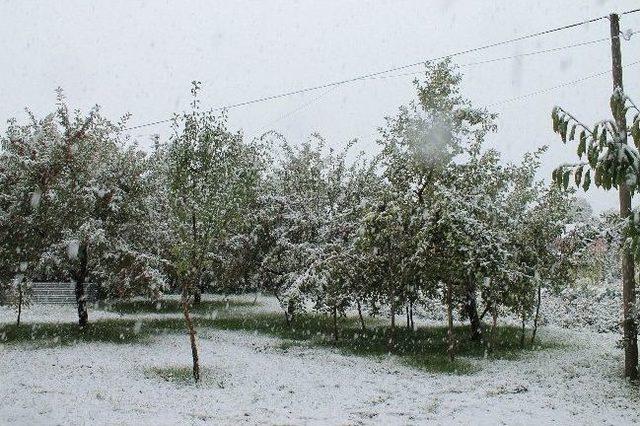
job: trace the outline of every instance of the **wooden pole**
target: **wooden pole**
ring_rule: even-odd
[[[633,315],[633,308],[635,301],[634,257],[630,247],[626,243],[626,232],[625,230],[621,255],[622,271],[623,315],[623,331],[625,354],[624,376],[634,381],[638,377],[638,357],[637,334],[637,325]],[[623,96],[623,82],[622,57],[620,43],[620,31],[619,16],[611,13],[610,20],[612,63],[614,98],[618,95]],[[624,108],[615,108],[616,102],[612,102],[612,110],[621,143],[627,144],[627,129],[626,114]],[[626,183],[621,183],[619,190],[620,217],[626,221],[631,214],[631,195]],[[624,105],[625,101],[622,97],[619,101]]]

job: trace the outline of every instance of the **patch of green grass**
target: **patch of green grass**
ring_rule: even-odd
[[[168,367],[154,367],[145,369],[146,377],[156,377],[176,385],[190,386],[195,384],[192,366],[170,366]],[[201,368],[199,385],[211,386],[211,384],[220,388],[224,388],[224,375],[217,374],[217,372],[208,368]]]
[[[161,314],[174,313],[182,313],[182,305],[180,300],[173,299],[155,301],[149,300],[133,300],[117,301],[106,304],[101,309],[124,314],[147,313],[157,313]],[[253,303],[246,301],[229,300],[225,301],[221,300],[203,301],[197,304],[190,305],[190,313],[208,313],[219,310],[223,310],[236,307],[241,307],[252,306]]]
[[[331,318],[320,315],[302,315],[297,317],[290,328],[279,314],[258,314],[258,315],[226,316],[205,320],[208,325],[221,329],[254,331],[277,336],[285,340],[287,349],[295,342],[336,348],[346,353],[362,356],[379,357],[391,354],[398,356],[407,364],[427,371],[444,373],[465,374],[477,371],[478,367],[472,360],[484,358],[487,354],[486,347],[483,343],[470,341],[468,337],[468,329],[462,326],[454,328],[457,341],[455,362],[449,362],[447,355],[447,330],[445,326],[419,328],[414,331],[399,326],[392,335],[388,328],[379,324],[371,325],[363,332],[355,318],[341,319],[338,340],[333,338]],[[515,327],[499,327],[497,331],[494,348],[490,356],[495,359],[514,359],[529,351],[558,347],[559,343],[549,341],[537,342],[533,346],[527,341],[524,347],[520,347],[519,338],[519,329]]]
[[[131,343],[145,343],[152,335],[185,330],[184,321],[180,319],[164,319],[137,321],[133,320],[109,319],[90,322],[88,326],[81,328],[76,323],[52,323],[24,324],[18,327],[14,324],[0,325],[0,343],[14,344],[23,343],[31,344],[36,347],[64,346],[84,342],[102,342],[122,344]]]
[[[369,321],[366,330],[362,331],[356,318],[340,318],[339,323],[339,340],[335,340],[332,334],[332,319],[323,315],[299,315],[289,327],[280,313],[254,313],[226,310],[217,316],[194,316],[194,322],[197,329],[207,327],[228,330],[251,331],[278,337],[283,339],[279,347],[284,351],[296,345],[327,347],[334,348],[348,354],[377,358],[393,355],[398,356],[402,362],[425,371],[458,374],[468,374],[478,370],[478,363],[473,361],[487,357],[486,345],[468,340],[468,327],[455,327],[456,345],[456,359],[451,363],[447,357],[447,330],[445,326],[422,327],[414,331],[399,326],[393,334],[379,321]],[[17,344],[21,343],[41,347],[68,345],[83,342],[102,342],[124,344],[146,343],[155,335],[170,333],[187,333],[183,318],[162,319],[113,319],[93,321],[82,330],[74,323],[28,324],[18,327],[13,324],[0,325],[0,343]],[[532,346],[527,338],[524,348],[519,345],[520,328],[507,326],[496,329],[495,345],[489,357],[493,359],[515,359],[531,351],[562,347],[562,343],[540,339]]]
[[[192,367],[155,367],[144,370],[151,375],[158,377],[168,382],[179,384],[191,384],[194,382],[193,373]]]

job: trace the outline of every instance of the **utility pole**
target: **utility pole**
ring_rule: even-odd
[[[634,268],[634,255],[626,242],[627,230],[623,235],[623,246],[621,255],[622,271],[623,317],[623,331],[625,358],[624,376],[635,381],[638,377],[638,360],[637,325],[634,316],[633,309],[636,300]],[[627,131],[626,112],[624,108],[625,99],[621,97],[623,93],[623,79],[619,16],[611,13],[610,19],[613,85],[614,97],[616,101],[612,102],[612,111],[621,143],[627,144]],[[631,214],[631,194],[625,182],[619,185],[619,198],[620,216],[625,222]],[[616,109],[615,105],[619,99],[620,104]]]

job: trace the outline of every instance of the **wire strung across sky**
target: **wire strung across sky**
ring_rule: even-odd
[[[609,41],[609,36],[604,38],[562,46],[512,55],[488,59],[475,62],[457,65],[458,68],[465,68],[480,65],[508,60],[528,57],[541,54],[553,53],[573,48],[587,46],[602,42]],[[367,78],[366,80],[379,80],[409,76],[424,72],[422,69],[421,70],[397,74],[379,76]]]
[[[550,87],[534,91],[488,104],[483,106],[486,108],[494,107],[511,103],[537,96],[557,90],[566,87],[574,86],[589,80],[611,74],[612,70],[608,69],[597,73],[592,74],[573,80],[569,81]],[[376,131],[357,138],[359,140],[367,139],[368,138],[379,135],[379,133],[376,129]],[[623,68],[634,66],[640,64],[640,60],[623,65]]]
[[[258,98],[215,108],[211,110],[227,110],[250,105],[274,100],[304,93],[335,87],[358,81],[380,78],[385,78],[384,75],[393,72],[424,65],[430,62],[443,60],[481,51],[529,39],[534,38],[577,27],[609,18],[605,15],[562,26],[549,29],[477,47],[456,52],[446,55],[388,69],[346,79],[327,83],[273,95]],[[610,39],[608,38],[601,39],[535,52],[530,52],[529,55],[551,52],[595,43]],[[170,122],[173,119],[169,118],[123,128],[123,132]],[[509,57],[491,59],[473,64],[468,64],[463,66],[469,66],[498,61],[526,55],[522,54]],[[620,14],[625,15],[640,12],[640,9],[625,11]],[[414,74],[415,72],[406,74]]]
[[[576,85],[585,81],[612,73],[611,69],[603,71],[585,76],[575,80],[569,81],[547,88],[538,90],[514,97],[506,99],[486,105],[487,108],[510,103],[535,96],[566,87]],[[623,65],[623,68],[625,68],[640,64],[640,61],[636,61]]]

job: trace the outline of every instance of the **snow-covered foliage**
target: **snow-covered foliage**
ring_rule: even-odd
[[[160,262],[148,245],[154,241],[154,224],[149,220],[153,206],[145,198],[150,191],[144,176],[146,166],[145,154],[119,136],[122,123],[114,124],[102,117],[96,106],[86,118],[78,111],[70,112],[60,90],[57,111],[40,120],[31,115],[31,122],[23,126],[12,120],[2,141],[2,170],[0,185],[2,189],[2,250],[3,273],[14,271],[13,265],[26,264],[25,276],[32,280],[75,281],[81,290],[78,294],[80,322],[86,322],[86,305],[83,301],[83,285],[90,280],[98,281],[103,293],[124,296],[135,294],[156,294],[163,289],[165,280],[159,269]]]
[[[623,344],[625,351],[625,376],[633,380],[638,379],[638,315],[634,266],[640,253],[640,208],[633,206],[632,199],[637,192],[640,172],[640,110],[623,90],[621,74],[617,73],[617,67],[614,60],[614,80],[616,85],[610,100],[612,119],[605,119],[589,127],[560,107],[555,107],[552,112],[553,130],[560,135],[563,142],[578,140],[577,154],[579,158],[586,156],[586,161],[571,165],[563,165],[554,170],[553,177],[558,185],[567,188],[572,174],[576,186],[582,185],[585,191],[589,189],[592,171],[595,185],[606,190],[618,189],[619,194],[620,216],[623,223],[621,247],[622,280]],[[634,113],[629,126],[629,113]]]
[[[201,110],[198,97],[199,83],[194,81],[192,91],[193,98],[192,111],[176,117],[174,121],[174,133],[166,145],[156,149],[157,161],[164,161],[164,180],[167,205],[163,207],[166,211],[170,235],[171,247],[167,255],[181,287],[186,285],[197,300],[205,284],[215,284],[220,277],[229,278],[221,271],[226,269],[228,259],[225,252],[236,236],[242,233],[246,221],[250,219],[256,200],[262,167],[261,150],[257,145],[244,143],[241,133],[233,133],[226,128],[226,115],[216,116],[210,111]]]
[[[553,129],[561,138],[564,143],[576,141],[578,158],[587,160],[574,164],[563,164],[554,171],[553,178],[557,184],[566,188],[570,185],[571,176],[576,186],[588,190],[592,181],[597,186],[607,190],[625,185],[633,196],[637,191],[640,180],[640,153],[637,148],[640,144],[640,110],[630,97],[619,88],[613,91],[610,102],[612,113],[616,120],[610,119],[600,121],[589,127],[561,107],[555,107],[552,112]],[[634,249],[640,250],[640,211],[636,206],[629,217],[630,235],[634,240]],[[627,128],[621,129],[617,121],[627,122]]]
[[[197,303],[203,290],[230,292],[259,290],[277,297],[289,323],[298,313],[308,309],[334,316],[334,337],[338,339],[337,317],[357,308],[364,329],[363,315],[388,315],[394,330],[398,314],[406,314],[408,327],[414,327],[413,315],[416,308],[446,310],[446,317],[470,320],[472,339],[482,339],[482,319],[510,315],[537,326],[543,294],[560,294],[575,281],[577,268],[586,265],[584,252],[603,236],[589,214],[577,214],[571,191],[547,187],[535,178],[543,149],[527,154],[519,164],[504,163],[497,151],[483,147],[484,136],[496,129],[493,113],[475,107],[460,95],[460,76],[447,61],[427,66],[424,78],[416,81],[417,99],[387,119],[380,131],[378,156],[352,155],[353,142],[338,151],[330,149],[319,134],[297,145],[269,133],[250,142],[228,128],[226,115],[200,109],[199,83],[193,82],[191,111],[174,116],[173,135],[166,141],[156,140],[151,154],[142,153],[123,133],[124,121],[115,124],[102,117],[96,107],[88,116],[69,112],[61,93],[56,113],[21,126],[12,120],[1,145],[0,212],[2,284],[10,300],[28,301],[28,282],[38,279],[75,281],[81,324],[87,320],[83,284],[91,280],[101,287],[100,297],[126,298],[136,295],[156,297],[165,291],[180,289],[195,355],[195,332],[189,319],[188,304]]]

